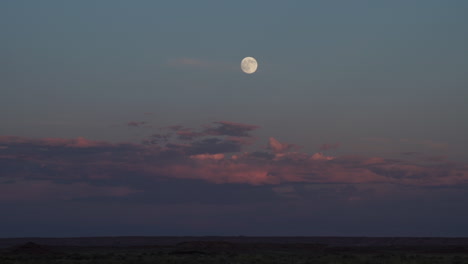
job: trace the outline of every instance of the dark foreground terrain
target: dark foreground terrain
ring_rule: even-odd
[[[21,263],[61,263],[65,264],[70,263],[136,263],[188,263],[289,263],[409,263],[468,263],[468,239],[462,238],[386,238],[292,237],[116,237],[100,238],[28,238],[0,239],[0,264]]]

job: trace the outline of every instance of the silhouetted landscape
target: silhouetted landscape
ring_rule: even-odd
[[[449,238],[359,237],[247,237],[239,236],[237,237],[100,237],[78,238],[10,238],[0,239],[0,263],[127,263],[308,263],[468,263],[468,238]]]

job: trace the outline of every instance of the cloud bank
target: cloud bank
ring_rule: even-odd
[[[143,140],[142,144],[116,143],[89,140],[84,138],[69,139],[53,138],[41,138],[37,139],[13,136],[0,136],[0,180],[12,188],[16,188],[22,192],[35,193],[27,189],[37,185],[38,191],[54,190],[51,184],[68,184],[67,188],[82,188],[87,194],[123,196],[143,191],[133,186],[124,185],[116,186],[115,182],[133,181],[148,182],[164,179],[199,180],[217,184],[275,185],[290,184],[388,184],[421,187],[425,188],[466,186],[468,182],[468,166],[442,159],[429,161],[425,159],[385,159],[380,157],[344,156],[327,156],[319,151],[338,147],[338,145],[322,145],[316,153],[297,152],[297,145],[284,143],[273,137],[266,140],[255,139],[251,134],[258,126],[223,121],[220,121],[194,129],[177,126],[162,129],[163,133],[154,134]],[[259,149],[254,151],[246,151],[245,147],[253,144],[254,141],[260,145]],[[88,186],[106,186],[106,190],[92,189]]]

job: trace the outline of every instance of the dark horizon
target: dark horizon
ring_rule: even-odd
[[[114,246],[121,247],[167,246],[173,246],[193,242],[199,243],[203,242],[218,243],[223,242],[235,244],[287,244],[296,245],[303,244],[316,245],[320,244],[330,247],[389,247],[393,246],[410,247],[425,247],[429,249],[432,247],[468,247],[468,238],[439,238],[417,237],[312,237],[294,236],[288,237],[260,236],[256,237],[244,236],[146,236],[130,236],[126,237],[96,237],[42,238],[0,238],[0,249],[31,243],[42,245],[68,247],[66,246],[81,247],[110,247]]]

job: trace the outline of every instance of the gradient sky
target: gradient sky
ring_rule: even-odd
[[[468,0],[375,1],[38,1],[6,0],[0,2],[0,208],[0,236],[203,235],[454,236],[468,236],[468,139]],[[260,65],[256,74],[246,75],[240,69],[240,60],[247,56],[254,56]]]

